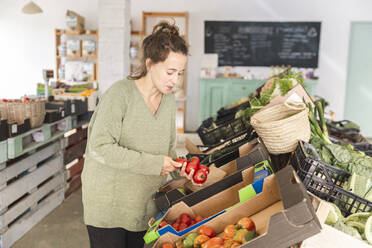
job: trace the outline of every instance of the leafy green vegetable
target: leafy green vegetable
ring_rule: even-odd
[[[341,221],[338,221],[333,227],[351,236],[360,240],[363,240],[360,234],[356,228],[349,226],[345,224]]]

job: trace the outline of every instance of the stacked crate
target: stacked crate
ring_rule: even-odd
[[[84,163],[84,157],[87,141],[87,134],[89,122],[87,120],[83,121],[79,121],[81,116],[75,116],[73,123],[75,124],[75,128],[65,134],[65,143],[64,147],[65,147],[63,155],[63,162],[65,170],[66,183],[65,192],[65,196],[66,198],[81,187],[81,178],[80,178]]]
[[[71,117],[69,116],[59,121],[41,126],[1,142],[0,149],[0,247],[3,248],[11,246],[43,218],[64,201],[64,188],[65,184],[62,153],[63,139],[65,132],[71,130]]]

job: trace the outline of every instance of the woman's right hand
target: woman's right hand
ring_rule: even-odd
[[[165,156],[164,155],[164,160],[162,168],[161,175],[167,175],[176,170],[182,167],[182,163],[175,162],[171,157]]]

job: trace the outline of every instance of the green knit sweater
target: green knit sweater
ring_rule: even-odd
[[[176,136],[175,120],[176,104],[173,94],[163,95],[156,115],[152,114],[133,80],[124,80],[114,83],[101,98],[98,106],[89,124],[85,163],[82,175],[82,188],[85,224],[105,228],[121,227],[131,231],[145,231],[148,227],[148,222],[157,212],[152,196],[160,186],[166,182],[166,176],[160,176],[163,163],[163,155],[177,157],[174,148]]]

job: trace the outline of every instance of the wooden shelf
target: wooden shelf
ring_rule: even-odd
[[[97,36],[98,33],[97,30],[90,30],[90,31],[89,35],[88,33],[83,33],[79,34],[75,33],[70,33],[65,30],[56,29],[56,35],[60,35],[64,34],[70,36]]]
[[[176,18],[179,20],[175,23],[180,27],[182,27],[182,30],[180,30],[181,36],[188,42],[188,21],[189,17],[188,12],[142,12],[142,28],[140,32],[141,42],[145,37],[152,29],[147,26],[148,22],[151,18],[170,18],[176,21],[174,18]],[[186,100],[186,96],[184,99],[178,99],[176,103],[184,105],[182,108],[178,108],[177,112],[178,114],[176,118],[176,128],[179,133],[183,133],[185,124],[185,110],[187,98]],[[186,74],[183,79],[181,87],[186,95]],[[185,24],[180,26],[178,22],[178,21],[183,22]],[[147,31],[146,28],[150,28]]]
[[[135,30],[131,31],[131,36],[141,36],[141,34],[142,36],[141,31],[133,31]]]
[[[76,59],[97,59],[97,56],[57,56],[57,59],[65,58]]]
[[[98,81],[96,80],[91,80],[87,81],[78,81],[78,82],[83,84],[84,83],[93,83]],[[68,82],[66,79],[62,79],[58,78],[56,80],[59,82]]]
[[[90,30],[89,34],[85,33],[78,34],[76,33],[69,33],[67,30],[55,29],[55,46],[56,66],[56,73],[55,73],[57,81],[63,81],[68,82],[65,80],[60,78],[58,69],[63,61],[62,58],[67,59],[86,60],[90,61],[94,63],[94,72],[91,76],[90,78],[94,78],[94,80],[86,81],[84,81],[84,83],[88,83],[97,82],[98,76],[98,49],[96,49],[95,54],[96,55],[80,56],[76,55],[70,56],[59,56],[58,53],[58,47],[61,43],[61,36],[64,34],[68,36],[74,36],[66,39],[73,39],[86,40],[88,35],[91,41],[93,41],[92,37],[95,37],[94,41],[98,44],[99,36],[98,30]],[[81,46],[81,42],[80,45],[80,50],[82,49]]]

